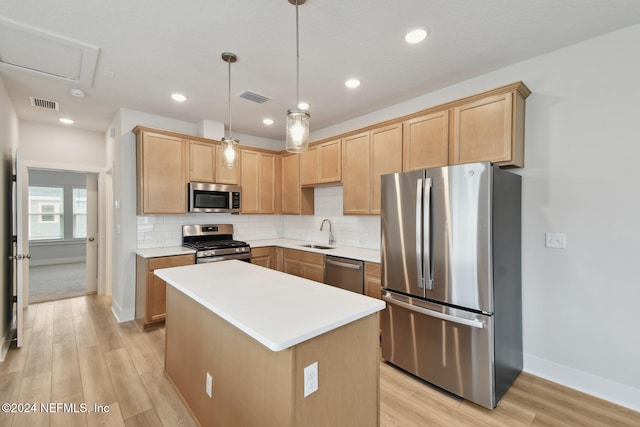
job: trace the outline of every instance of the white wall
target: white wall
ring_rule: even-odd
[[[103,133],[83,130],[68,126],[61,125],[57,126],[30,121],[20,120],[20,144],[23,161],[30,166],[35,165],[54,166],[61,169],[74,170],[96,170],[104,168],[106,160],[105,137]]]
[[[13,291],[11,269],[9,258],[12,252],[11,238],[12,232],[11,213],[11,176],[13,172],[13,157],[18,145],[18,132],[19,124],[17,115],[8,95],[3,81],[0,76],[0,243],[0,278],[1,282],[0,289],[0,361],[4,360],[7,349],[12,316],[12,299]]]

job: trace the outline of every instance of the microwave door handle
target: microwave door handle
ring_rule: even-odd
[[[418,286],[421,290],[425,288],[425,282],[423,272],[423,214],[422,209],[423,205],[424,185],[424,179],[418,179],[416,187],[416,210],[415,214],[416,252],[416,262],[417,270]]]
[[[428,290],[433,290],[433,274],[431,266],[431,248],[432,244],[431,227],[431,215],[432,211],[431,204],[432,178],[430,177],[425,180],[424,198],[423,245],[423,263],[425,288]]]

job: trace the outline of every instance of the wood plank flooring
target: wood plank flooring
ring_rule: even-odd
[[[190,414],[163,373],[164,359],[164,328],[157,328],[143,333],[134,322],[118,324],[110,312],[110,298],[93,295],[32,305],[25,311],[25,348],[11,351],[0,365],[0,403],[38,403],[38,413],[0,413],[0,426],[196,426]],[[381,363],[380,393],[381,397],[380,423],[381,427],[449,426],[640,426],[640,413],[610,403],[575,391],[525,373],[521,374],[495,410],[491,411],[446,393],[385,363]],[[39,407],[40,403],[76,404],[77,412],[42,413]],[[94,404],[101,405],[110,412],[93,412]],[[81,404],[86,404],[91,413],[81,413]]]

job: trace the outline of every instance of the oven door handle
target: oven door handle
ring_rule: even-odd
[[[480,329],[485,329],[485,323],[481,321],[467,319],[427,309],[395,299],[389,294],[384,294],[382,299],[390,304],[396,305],[411,311],[421,314],[437,318],[442,320],[460,324]]]

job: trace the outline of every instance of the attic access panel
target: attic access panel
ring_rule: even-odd
[[[0,67],[20,70],[67,81],[87,87],[92,85],[98,56],[99,48],[94,46],[48,32],[0,17]]]

